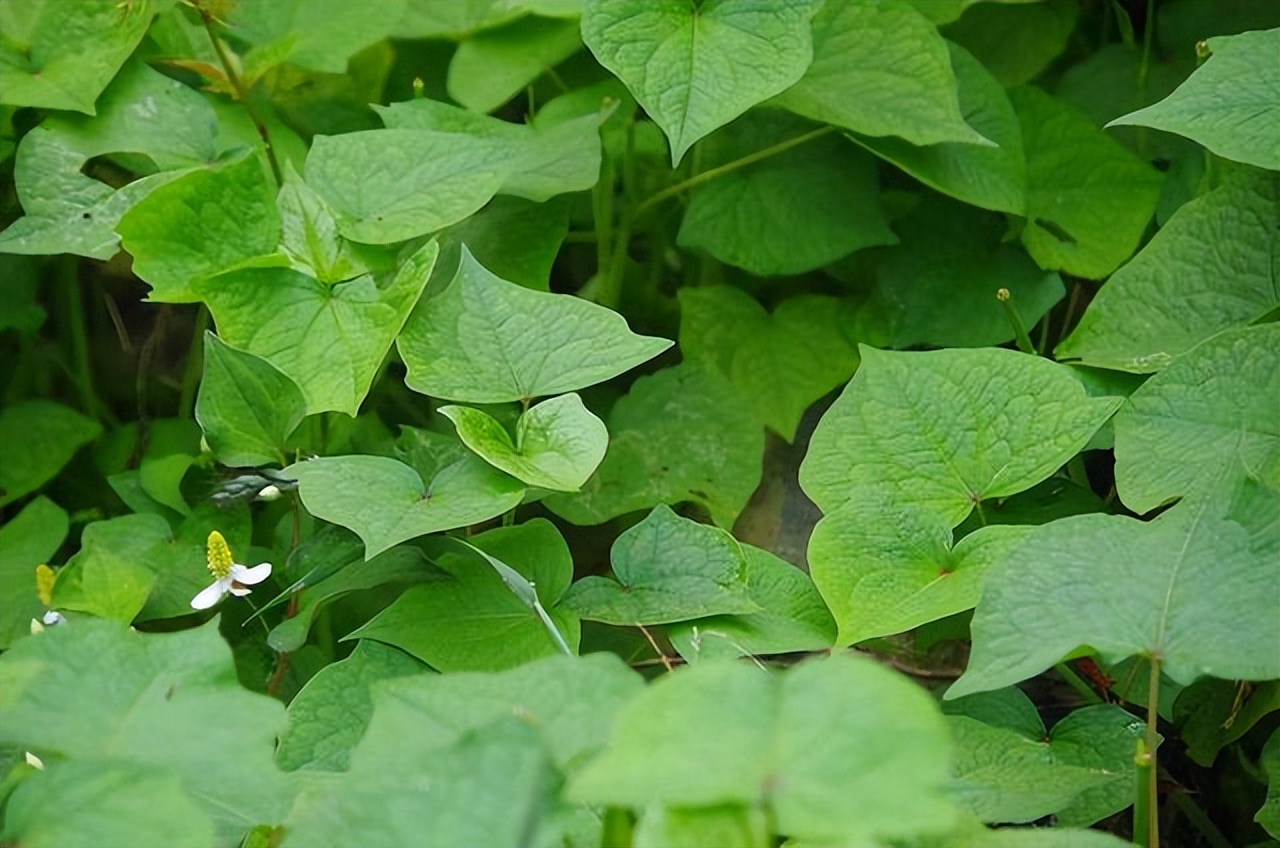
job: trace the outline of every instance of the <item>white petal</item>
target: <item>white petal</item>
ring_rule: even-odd
[[[38,620],[34,618],[30,620],[30,631],[31,635],[35,635],[44,632],[45,626]]]
[[[256,585],[269,577],[272,572],[272,565],[268,561],[251,568],[238,564],[233,564],[230,574],[230,579],[236,583],[243,585]]]
[[[265,487],[258,492],[257,499],[261,501],[273,501],[279,499],[282,493],[278,487],[273,484]]]
[[[44,613],[42,620],[43,624],[51,626],[66,623],[66,618],[61,613],[53,610],[49,610]]]
[[[25,762],[29,765],[37,769],[42,770],[45,768],[43,761],[37,756],[31,752],[27,751],[25,754]]]
[[[211,585],[203,590],[192,599],[191,606],[195,609],[202,610],[211,608],[224,596],[229,589],[229,585],[222,580],[217,580]]]

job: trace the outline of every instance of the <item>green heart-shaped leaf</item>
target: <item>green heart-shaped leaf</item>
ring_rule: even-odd
[[[489,463],[531,486],[561,491],[577,491],[594,471],[604,457],[608,442],[608,433],[603,422],[586,409],[577,394],[571,393],[544,401],[525,411],[516,424],[516,437],[514,442],[503,425],[485,412],[467,407],[451,406],[440,407],[439,412],[454,422],[461,440]]]
[[[405,382],[415,390],[434,397],[471,403],[499,403],[573,391],[607,380],[661,353],[672,344],[669,340],[634,335],[619,314],[572,296],[532,291],[497,278],[477,263],[465,246],[456,277],[444,292],[425,301],[408,322],[396,343],[409,371]]]

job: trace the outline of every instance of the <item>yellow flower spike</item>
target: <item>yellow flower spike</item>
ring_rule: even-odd
[[[47,608],[52,607],[52,593],[56,579],[56,572],[46,564],[39,564],[35,570],[36,594],[42,605]]]
[[[241,597],[250,594],[250,586],[258,584],[270,576],[273,567],[268,561],[251,568],[234,562],[228,544],[219,531],[210,531],[207,541],[207,567],[215,579],[213,584],[203,590],[192,599],[191,606],[195,609],[201,610],[210,608],[219,602],[228,593]]]
[[[208,569],[215,578],[220,580],[229,576],[234,562],[228,545],[219,531],[214,530],[209,533],[207,541],[207,563]]]

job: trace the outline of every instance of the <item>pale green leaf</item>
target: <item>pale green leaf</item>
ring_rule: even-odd
[[[502,424],[481,410],[456,406],[441,407],[438,411],[454,422],[462,442],[491,464],[531,486],[560,491],[577,491],[603,460],[608,442],[608,433],[603,422],[585,408],[577,394],[570,393],[541,402],[524,412],[517,423],[514,440]]]
[[[354,530],[366,544],[366,557],[372,557],[400,542],[426,534],[463,527],[490,519],[518,505],[525,490],[519,482],[495,469],[473,454],[453,452],[443,456],[426,481],[415,469],[391,458],[355,455],[314,459],[289,466],[283,473],[298,480],[302,501],[312,515]]]
[[[98,437],[102,431],[99,423],[70,408],[49,400],[33,399],[5,407],[0,413],[0,507],[9,504],[38,489],[58,475],[81,447]]]
[[[376,687],[374,717],[355,756],[352,770],[379,768],[379,763],[395,756],[426,761],[464,736],[506,715],[518,715],[537,731],[555,763],[568,770],[579,768],[585,758],[605,747],[616,713],[645,689],[641,678],[614,655],[603,652],[581,657],[551,656],[496,673],[461,672],[447,675],[420,675]]]
[[[1019,122],[1004,90],[988,71],[962,47],[948,42],[951,64],[957,81],[959,106],[965,122],[998,146],[993,147],[953,141],[921,146],[893,136],[849,135],[852,139],[932,188],[970,204],[993,210],[1021,215],[1025,212],[1026,166]]]
[[[1274,94],[1280,86],[1280,28],[1207,39],[1210,58],[1167,98],[1157,103],[1116,119],[1110,124],[1147,126],[1189,137],[1222,157],[1275,171],[1280,169],[1280,102]]]
[[[511,172],[511,160],[497,144],[463,136],[406,129],[379,129],[316,137],[306,159],[305,179],[335,212],[339,234],[354,241],[375,244],[388,244],[419,236],[458,222],[478,210],[493,197]]]
[[[456,848],[460,846],[501,846],[526,844],[536,823],[548,813],[548,788],[557,779],[535,729],[509,714],[465,735],[450,747],[434,750],[430,759],[407,758],[394,749],[373,768],[311,782],[283,821],[284,836],[280,848],[343,848],[350,845],[417,846],[424,848]],[[413,736],[413,724],[400,731],[403,737]]]
[[[803,490],[827,514],[851,499],[875,492],[897,504],[917,504],[937,514],[951,526],[958,525],[978,502],[1021,492],[1048,477],[1079,451],[1118,407],[1120,398],[1089,398],[1070,369],[1037,357],[1002,349],[956,349],[930,352],[892,353],[861,346],[862,364],[857,374],[820,422],[799,473]]]
[[[175,776],[196,807],[212,820],[217,844],[234,843],[258,823],[280,821],[288,810],[292,794],[284,777],[270,761],[275,738],[285,721],[280,702],[245,690],[236,681],[230,650],[218,633],[216,621],[191,631],[157,634],[141,634],[118,622],[80,620],[69,626],[49,628],[37,638],[24,640],[0,659],[0,705],[7,719],[0,726],[0,742],[22,746],[47,758],[101,763],[102,758]]]
[[[949,701],[943,705],[957,746],[954,792],[965,808],[986,822],[1027,822],[1052,814],[1061,826],[1087,826],[1132,805],[1135,776],[1134,753],[1137,741],[1145,735],[1145,723],[1116,705],[1097,705],[1074,710],[1047,732],[1031,699],[1014,687]],[[991,720],[992,711],[1016,711],[1025,716],[1025,722],[1010,724]]]
[[[701,663],[663,677],[620,711],[609,748],[570,783],[569,797],[595,803],[641,808],[656,803],[689,806],[768,803],[775,814],[777,832],[816,844],[861,844],[881,838],[901,838],[948,829],[956,815],[944,792],[949,756],[946,726],[936,707],[922,690],[870,660],[845,656],[807,662],[778,676],[747,664]]]
[[[347,71],[349,57],[390,35],[396,35],[396,24],[405,11],[406,0],[380,0],[376,6],[360,4],[335,4],[318,14],[314,5],[305,0],[238,0],[231,8],[226,20],[234,34],[260,50],[273,45],[276,63],[287,61],[312,70],[341,74]]]
[[[635,825],[634,848],[695,848],[699,846],[714,845],[718,848],[755,848],[771,841],[766,815],[762,809],[740,804],[695,807],[681,806],[650,806]]]
[[[1280,479],[1280,427],[1274,401],[1280,394],[1280,325],[1274,324],[1228,331],[1213,337],[1186,353],[1135,391],[1116,417],[1116,486],[1121,499],[1130,508],[1142,514],[1168,501],[1213,484],[1219,477],[1249,475],[1273,484]]]
[[[217,118],[209,103],[194,90],[138,62],[127,64],[102,96],[97,118],[74,115],[51,115],[21,139],[14,165],[14,184],[25,215],[0,233],[0,251],[24,254],[71,253],[106,260],[118,251],[119,239],[114,230],[122,215],[148,192],[181,174],[175,170],[200,166],[212,161],[219,152]],[[94,157],[123,152],[146,155],[162,172],[137,179],[117,191],[80,170]]]
[[[5,45],[0,50],[0,104],[72,110],[94,115],[96,99],[144,37],[157,8],[148,0],[121,4],[118,0],[79,0],[73,3],[32,0],[8,0],[0,12],[0,27],[4,32]]]
[[[1218,332],[1250,324],[1280,306],[1279,236],[1275,228],[1280,212],[1276,178],[1254,171],[1182,206],[1139,254],[1113,275],[1092,303],[1071,335],[1054,352],[1059,359],[1077,359],[1088,365],[1141,373],[1163,369],[1169,362]]]
[[[303,181],[291,164],[286,160],[284,181],[277,196],[277,204],[281,216],[282,230],[281,252],[290,257],[295,268],[329,284],[351,279],[370,270],[358,255],[357,247],[338,234],[333,209]]]
[[[813,61],[801,80],[774,102],[808,118],[833,124],[866,136],[897,136],[919,146],[955,141],[990,146],[994,144],[964,122],[948,47],[931,22],[908,3],[871,0],[843,0],[825,5],[813,18]]]
[[[634,335],[619,314],[572,296],[531,291],[500,279],[482,267],[464,248],[457,275],[445,291],[425,301],[413,315],[396,343],[409,371],[405,379],[410,388],[430,396],[471,403],[499,403],[573,391],[607,380],[657,355],[670,346],[669,340]]]
[[[429,278],[437,256],[437,245],[430,241],[403,263],[392,279],[380,285],[368,275],[330,286],[300,272],[283,268],[252,268],[229,272],[198,284],[197,291],[209,306],[221,335],[228,343],[264,358],[291,378],[304,394],[308,414],[334,409],[355,417],[392,343],[408,319]]]
[[[0,835],[7,843],[20,844],[26,848],[94,848],[105,845],[135,845],[162,844],[170,848],[213,848],[217,843],[210,815],[195,802],[175,773],[159,765],[144,765],[123,759],[95,758],[54,763],[21,782],[6,803],[6,815]]]
[[[684,363],[636,380],[628,394],[616,402],[607,419],[611,442],[602,464],[577,495],[553,495],[544,502],[555,513],[576,524],[598,524],[616,516],[662,504],[690,501],[702,506],[719,526],[730,527],[760,482],[765,430],[749,402],[723,377],[703,365]]]
[[[219,167],[196,169],[153,190],[124,214],[116,228],[124,247],[134,258],[133,271],[152,286],[150,300],[183,303],[200,299],[193,288],[198,281],[255,258],[274,254],[281,240],[281,222],[275,199],[275,189],[260,157],[252,152]]]
[[[835,639],[835,622],[809,576],[799,569],[766,550],[743,544],[746,565],[745,580],[748,597],[760,607],[760,612],[731,615],[716,615],[676,624],[666,629],[672,644],[685,659],[690,661],[751,655],[823,650],[831,647]]]
[[[598,102],[590,112],[557,123],[535,117],[530,125],[515,124],[428,99],[416,99],[375,108],[389,128],[425,131],[471,149],[490,150],[493,162],[502,164],[506,175],[498,191],[542,203],[559,194],[590,189],[598,180],[601,156],[598,126],[607,115]]]
[[[620,78],[669,139],[674,167],[694,143],[758,103],[789,88],[801,78],[814,56],[809,20],[815,9],[815,0],[789,0],[765,5],[753,0],[712,0],[699,6],[683,2],[653,2],[649,0],[592,0],[583,9],[582,38],[601,64]]]
[[[285,462],[284,450],[289,437],[307,413],[305,399],[297,384],[273,365],[260,357],[234,348],[212,333],[206,332],[204,340],[203,376],[196,402],[195,415],[214,454],[222,464],[234,467],[266,465]]]
[[[712,180],[693,191],[676,240],[681,247],[703,249],[720,260],[761,276],[797,274],[815,269],[865,247],[896,243],[897,239],[881,212],[875,161],[836,136],[824,136]],[[763,149],[798,138],[813,130],[813,124],[777,110],[753,111],[711,136],[703,146],[702,167],[707,171]]]
[[[800,295],[786,299],[770,314],[740,289],[726,286],[684,288],[678,293],[681,309],[680,348],[686,361],[707,363],[720,372],[752,403],[759,418],[789,441],[793,440],[802,415],[811,404],[850,378],[858,364],[857,351],[843,329],[841,300],[815,295]]]
[[[747,562],[741,545],[725,531],[680,517],[664,505],[659,505],[643,520],[617,538],[610,555],[614,579],[590,575],[576,582],[562,600],[564,607],[587,619],[618,625],[647,625],[681,621],[713,615],[754,613],[762,609],[747,593]]]
[[[1004,525],[985,526],[953,544],[950,525],[936,513],[915,505],[858,498],[823,516],[814,529],[807,552],[813,580],[840,627],[836,644],[844,646],[878,636],[896,634],[971,608],[977,603],[981,582],[986,571],[1019,543],[1028,528]]]
[[[288,706],[288,725],[281,737],[275,757],[278,766],[287,771],[302,769],[344,771],[350,766],[350,752],[364,735],[373,712],[372,684],[385,680],[416,675],[426,670],[423,665],[405,653],[372,640],[361,640],[348,658],[327,666],[310,679]]]
[[[1177,683],[1188,684],[1205,675],[1229,679],[1262,680],[1280,677],[1280,655],[1271,649],[1280,641],[1280,582],[1275,579],[1280,553],[1280,494],[1266,485],[1244,479],[1235,486],[1187,499],[1148,523],[1122,516],[1082,515],[1039,526],[987,576],[972,625],[973,651],[967,672],[949,689],[948,697],[999,688],[1033,676],[1082,646],[1089,646],[1110,662],[1133,656],[1159,657],[1163,672]]]
[[[348,638],[374,639],[402,649],[442,672],[475,670],[492,671],[516,667],[538,658],[558,653],[560,649],[537,612],[508,587],[499,573],[470,552],[462,553],[455,548],[441,552],[434,561],[450,578],[414,586]],[[572,562],[567,545],[552,524],[544,519],[535,519],[525,524],[491,530],[470,539],[471,544],[510,567],[535,587],[539,601],[572,651],[579,642],[579,619],[557,604],[572,579]]]
[[[1027,160],[1027,223],[1021,237],[1030,254],[1045,270],[1059,270],[1090,279],[1102,279],[1126,261],[1137,247],[1159,199],[1164,175],[1099,130],[1087,115],[1036,88],[1027,86],[1009,92],[1021,124]]]

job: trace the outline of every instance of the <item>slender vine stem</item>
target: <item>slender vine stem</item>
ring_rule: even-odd
[[[636,218],[658,204],[685,191],[755,163],[779,154],[818,138],[836,131],[836,126],[827,126],[757,151],[725,164],[696,174],[649,197],[636,208],[634,214]]]
[[[240,76],[236,71],[229,55],[213,28],[214,18],[203,8],[197,7],[204,27],[223,67],[225,73],[239,101],[248,115],[263,142],[266,154],[277,186],[284,184],[282,172],[274,151],[266,126],[249,100],[248,92]]]

